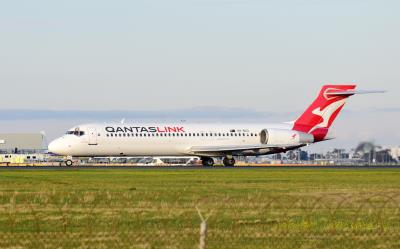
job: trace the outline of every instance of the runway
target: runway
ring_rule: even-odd
[[[60,167],[50,166],[43,166],[39,167],[35,166],[6,166],[0,167],[0,171],[11,170],[72,170],[70,171],[79,170],[152,170],[156,169],[161,170],[240,170],[245,169],[264,170],[287,169],[316,169],[320,170],[322,169],[326,170],[333,169],[342,169],[344,170],[349,169],[353,170],[355,169],[359,170],[380,169],[400,169],[400,165],[380,166],[367,166],[363,165],[359,166],[246,166],[224,167],[220,166],[206,167],[195,165],[190,166],[186,165],[184,166],[78,166],[68,167],[64,166]]]

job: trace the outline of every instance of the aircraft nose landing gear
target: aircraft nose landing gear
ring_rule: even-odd
[[[65,165],[68,167],[74,166],[73,165],[73,161],[70,159],[69,159],[65,161]]]
[[[64,158],[64,162],[65,166],[70,167],[74,165],[74,161],[72,156],[68,156]]]

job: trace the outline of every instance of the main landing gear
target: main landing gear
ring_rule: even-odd
[[[236,162],[234,158],[232,157],[225,157],[223,160],[223,162],[224,166],[228,167],[232,167],[234,166]]]
[[[214,161],[213,158],[209,157],[201,157],[202,165],[206,167],[210,167],[214,165]],[[223,161],[224,166],[228,167],[232,167],[234,166],[236,162],[234,158],[228,156],[224,158]]]
[[[203,166],[210,167],[214,165],[214,161],[213,158],[209,157],[203,157],[201,158],[202,164]]]

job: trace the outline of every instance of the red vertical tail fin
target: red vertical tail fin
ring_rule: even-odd
[[[294,130],[312,134],[316,142],[324,140],[327,134],[330,127],[344,106],[346,102],[347,98],[355,94],[356,85],[326,85],[322,87],[322,88],[318,96],[308,109],[295,121],[293,129]]]

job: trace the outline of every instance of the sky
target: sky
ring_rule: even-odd
[[[122,117],[162,119],[183,117],[195,120],[197,112],[201,118],[221,122],[228,122],[235,118],[242,121],[267,119],[285,121],[291,120],[301,113],[315,97],[322,84],[358,83],[360,89],[385,89],[388,93],[366,96],[356,96],[346,107],[347,112],[336,123],[339,133],[338,142],[326,143],[326,147],[340,145],[349,146],[358,139],[375,140],[387,144],[400,144],[396,129],[400,124],[400,103],[398,96],[400,85],[399,63],[400,59],[400,24],[400,1],[356,0],[185,0],[86,1],[15,0],[0,2],[0,115],[0,132],[32,130],[31,124],[36,123],[35,129],[49,130],[52,138],[72,124],[87,120],[79,112],[94,113],[89,120],[117,119],[115,111]],[[21,115],[13,118],[8,117],[10,111]],[[48,112],[43,116],[34,117],[39,112]],[[60,118],[64,113],[75,113]],[[348,135],[356,137],[350,140]]]

